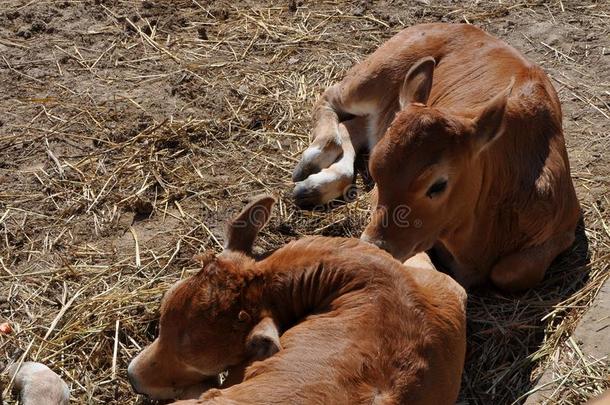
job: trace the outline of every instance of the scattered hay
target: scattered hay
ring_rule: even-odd
[[[76,403],[138,403],[125,377],[126,364],[155,336],[158,300],[172,283],[196,270],[190,258],[198,252],[221,249],[223,221],[242,206],[248,197],[263,191],[281,194],[277,214],[261,236],[259,248],[266,251],[306,234],[359,236],[367,217],[366,195],[328,212],[298,212],[289,200],[291,170],[308,141],[309,111],[319,93],[403,26],[430,21],[468,22],[478,24],[515,45],[549,72],[564,104],[566,136],[585,221],[576,246],[558,260],[542,286],[522,296],[508,297],[486,290],[472,293],[469,304],[469,350],[461,396],[463,403],[519,403],[548,363],[568,377],[556,393],[557,403],[570,404],[601,391],[609,383],[603,366],[569,353],[557,359],[551,356],[566,339],[608,275],[610,236],[608,229],[609,127],[607,49],[608,7],[594,1],[548,2],[412,2],[301,2],[269,3],[186,1],[26,3],[7,0],[0,14],[0,73],[2,89],[0,127],[0,322],[9,322],[15,332],[0,336],[0,367],[24,359],[47,363],[69,383]]]

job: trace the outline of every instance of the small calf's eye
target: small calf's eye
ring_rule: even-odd
[[[447,186],[447,180],[445,179],[440,179],[435,182],[432,186],[430,186],[425,195],[429,198],[433,198],[439,195],[444,192]]]

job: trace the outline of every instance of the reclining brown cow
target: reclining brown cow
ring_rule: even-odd
[[[352,183],[354,156],[365,149],[372,150],[369,163],[370,174],[376,185],[372,200],[372,217],[361,238],[384,248],[400,260],[434,247],[444,265],[464,287],[490,280],[503,290],[525,290],[540,281],[553,259],[572,244],[580,212],[572,182],[562,129],[562,113],[557,95],[545,73],[505,43],[470,25],[426,24],[407,28],[389,40],[364,61],[351,69],[343,81],[327,89],[315,107],[314,139],[294,171],[296,202],[301,205],[323,204],[338,196]]]
[[[226,249],[221,255],[204,258],[202,270],[194,276],[179,282],[168,291],[162,302],[159,337],[130,363],[128,373],[135,391],[157,398],[175,398],[188,388],[229,368],[253,362],[246,370],[244,381],[228,388],[208,390],[199,399],[180,403],[188,404],[453,404],[458,394],[465,352],[465,292],[455,281],[434,269],[431,264],[420,260],[418,266],[405,266],[380,249],[356,239],[309,237],[286,245],[262,260],[256,261],[248,255],[259,229],[267,222],[273,201],[272,197],[263,197],[251,204],[229,225]]]

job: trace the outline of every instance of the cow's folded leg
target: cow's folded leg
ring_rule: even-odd
[[[574,232],[565,232],[552,238],[540,245],[524,249],[501,258],[493,267],[491,271],[491,280],[497,287],[504,291],[515,292],[524,290],[532,287],[542,280],[546,271],[554,259],[562,252],[569,248],[574,241],[575,237]]]
[[[297,182],[305,179],[309,176],[329,167],[340,158],[343,151],[342,143],[340,137],[334,136],[318,137],[312,143],[303,153],[301,159],[298,163],[293,172],[293,181]],[[335,128],[329,128],[328,132],[332,133],[337,132],[336,125]]]
[[[303,153],[301,159],[295,168],[292,177],[294,182],[302,181],[311,175],[329,167],[340,158],[343,151],[342,140],[339,128],[341,109],[337,102],[337,86],[331,86],[324,93],[317,102],[314,108],[313,114],[315,125],[313,129],[313,141]]]
[[[308,177],[304,180],[296,183],[293,193],[293,196],[297,205],[304,208],[311,208],[317,206],[326,204],[333,200],[343,196],[351,189],[354,177],[354,156],[344,154],[341,159],[327,168],[319,172]]]
[[[296,182],[293,194],[296,204],[301,207],[308,208],[326,204],[335,199],[342,197],[347,200],[352,199],[350,195],[353,189],[353,182],[355,174],[354,164],[357,152],[368,145],[368,117],[356,117],[337,125],[337,144],[341,148],[339,153],[332,152],[332,156],[341,156],[337,160],[320,169],[303,180]],[[307,157],[309,147],[302,156]],[[325,153],[325,160],[331,155]],[[295,174],[299,171],[297,166]],[[306,161],[302,160],[300,164]]]
[[[293,194],[296,204],[301,207],[308,208],[326,204],[335,199],[345,196],[351,190],[354,177],[354,172],[355,150],[346,127],[340,123],[338,130],[342,148],[342,155],[340,159],[328,167],[316,173],[311,175],[304,180],[296,183]]]

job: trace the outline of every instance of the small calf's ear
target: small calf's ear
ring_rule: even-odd
[[[253,360],[263,360],[276,354],[281,348],[278,328],[270,317],[264,317],[252,330],[246,340],[246,350]]]
[[[507,102],[512,90],[515,81],[513,77],[508,87],[498,94],[487,104],[482,112],[475,120],[476,132],[475,131],[476,140],[476,144],[479,151],[484,149],[491,141],[495,139],[500,131],[505,114]]]
[[[407,73],[399,94],[399,100],[400,108],[403,109],[410,103],[419,103],[425,105],[428,101],[429,96],[431,91],[435,61],[433,57],[426,57],[416,61]]]
[[[275,202],[275,198],[269,195],[263,195],[256,197],[243,209],[241,213],[228,223],[226,230],[226,238],[225,249],[249,254],[256,238],[259,232],[266,224],[270,219],[272,207]]]

